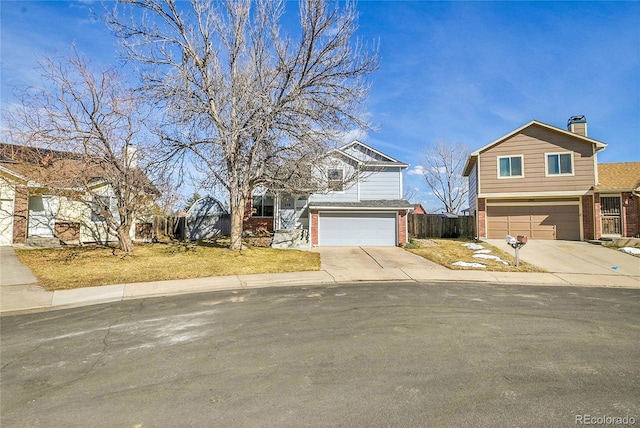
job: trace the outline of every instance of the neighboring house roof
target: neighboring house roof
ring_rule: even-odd
[[[365,210],[375,210],[386,209],[390,210],[405,209],[413,210],[413,204],[406,200],[400,199],[402,200],[368,200],[357,202],[324,202],[320,201],[316,202],[309,202],[309,208],[333,209],[346,210],[352,209]]]
[[[633,190],[640,191],[640,162],[621,162],[619,163],[603,163],[598,165],[598,184],[596,187],[596,191],[610,190],[629,191]]]
[[[423,208],[421,204],[413,204],[413,213],[416,214],[426,214],[426,210]]]
[[[77,153],[10,144],[0,142],[0,171],[10,174],[26,182],[29,187],[42,188],[50,188],[72,190],[80,190],[88,183],[93,189],[108,184],[105,180],[105,168],[92,158]],[[147,193],[159,194],[159,192],[141,170],[137,170],[138,176],[134,177]]]
[[[93,169],[96,181],[100,175],[96,164],[91,168],[78,154],[67,152],[16,145],[4,143],[0,143],[0,166],[3,171],[8,171],[14,175],[28,182],[29,187],[54,187],[62,189],[73,189],[78,187],[80,176],[89,177]]]
[[[579,139],[585,143],[594,145],[596,151],[606,148],[607,144],[597,140],[588,137],[535,120],[533,120],[505,135],[482,147],[470,153],[463,171],[463,176],[468,176],[477,162],[477,158],[481,153],[494,146],[499,144],[515,135],[532,126],[537,126],[568,136]]]

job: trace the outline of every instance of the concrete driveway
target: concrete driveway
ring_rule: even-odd
[[[640,259],[617,250],[584,242],[555,240],[530,240],[520,251],[520,259],[553,273],[569,273],[595,275],[613,275],[640,276]],[[503,240],[490,239],[485,242],[510,252],[514,251]]]
[[[386,280],[406,276],[409,281],[409,276],[404,273],[403,269],[409,268],[430,269],[447,269],[437,264],[397,247],[316,247],[311,250],[320,253],[321,259],[321,269],[330,273],[337,282],[347,278],[346,272],[360,271],[361,280]]]

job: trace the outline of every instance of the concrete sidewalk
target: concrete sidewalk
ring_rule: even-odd
[[[226,290],[236,290],[267,287],[304,286],[323,285],[329,286],[340,283],[375,282],[448,282],[510,284],[557,286],[615,287],[640,289],[640,277],[631,276],[558,273],[527,273],[471,271],[407,267],[403,268],[380,268],[376,270],[348,269],[327,269],[310,272],[297,272],[274,274],[243,275],[124,284],[54,291],[46,291],[35,285],[1,285],[0,290],[0,313],[4,314],[30,310],[62,308],[151,297]]]

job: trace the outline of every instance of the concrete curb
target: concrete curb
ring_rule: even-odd
[[[137,283],[120,284],[47,292],[36,286],[3,287],[0,302],[0,314],[7,314],[36,310],[57,309],[144,298],[196,293],[275,287],[329,285],[365,282],[449,282],[482,283],[551,286],[605,287],[640,289],[640,277],[633,276],[543,273],[492,272],[436,269],[403,268],[388,268],[374,271],[370,270],[361,271],[352,269],[268,274],[242,275]]]

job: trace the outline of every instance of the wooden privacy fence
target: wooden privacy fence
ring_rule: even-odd
[[[411,214],[408,217],[408,232],[411,237],[420,239],[433,238],[465,238],[472,239],[476,237],[474,216],[461,216],[454,218],[439,215],[425,214],[427,215]]]

